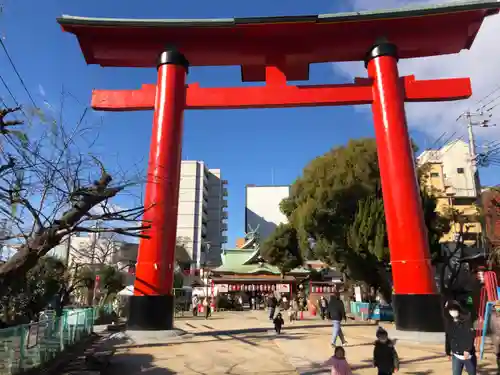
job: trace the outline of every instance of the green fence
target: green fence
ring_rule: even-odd
[[[17,374],[34,367],[40,366],[55,357],[59,353],[69,346],[76,343],[93,332],[94,323],[101,313],[111,313],[111,306],[66,310],[61,317],[56,317],[53,312],[48,311],[44,313],[38,322],[4,329],[0,329],[0,375],[6,375]]]

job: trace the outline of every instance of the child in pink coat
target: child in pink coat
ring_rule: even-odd
[[[334,355],[323,364],[323,366],[331,366],[331,375],[352,375],[350,367],[345,358],[345,351],[343,347],[337,346],[334,351]]]

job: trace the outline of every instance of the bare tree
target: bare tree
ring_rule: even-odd
[[[123,241],[120,241],[117,234],[113,233],[103,238],[99,237],[99,233],[92,233],[87,237],[77,237],[73,239],[68,238],[66,246],[67,246],[73,262],[80,264],[102,265],[107,264],[113,264],[118,263]],[[76,244],[74,240],[79,240]]]
[[[122,209],[111,204],[110,200],[140,182],[127,180],[123,175],[116,182],[100,160],[90,152],[96,140],[96,128],[86,122],[87,108],[73,126],[63,122],[61,113],[59,120],[39,116],[35,125],[30,128],[17,119],[7,120],[8,115],[15,115],[21,108],[0,110],[0,220],[5,219],[10,223],[11,229],[8,238],[1,239],[14,241],[17,253],[0,266],[0,282],[7,283],[14,278],[22,276],[37,264],[39,259],[73,233],[78,232],[96,233],[101,232],[117,233],[128,236],[143,237],[142,231],[149,228],[149,223],[144,224],[140,223],[145,208],[139,204],[134,208]],[[22,126],[21,130],[15,129]]]

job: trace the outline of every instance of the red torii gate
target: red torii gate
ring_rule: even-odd
[[[470,80],[466,78],[417,81],[413,76],[399,78],[397,65],[398,59],[430,56],[455,53],[470,48],[484,18],[499,11],[500,5],[497,1],[476,1],[429,8],[414,8],[383,12],[363,12],[297,17],[279,17],[202,20],[148,20],[87,18],[64,16],[58,19],[64,30],[76,35],[87,63],[119,67],[158,67],[157,84],[145,84],[138,90],[94,90],[92,97],[93,109],[111,111],[155,110],[146,189],[145,206],[152,206],[143,217],[153,222],[148,240],[141,239],[138,255],[134,296],[130,304],[129,328],[156,330],[173,328],[173,281],[179,180],[180,172],[183,110],[188,109],[269,108],[372,104],[395,291],[393,302],[397,328],[404,330],[437,331],[442,329],[441,301],[436,289],[405,115],[404,102],[442,101],[463,99],[471,95]],[[334,85],[288,85],[287,81],[308,80],[310,63],[349,61],[365,60],[369,78],[357,78],[354,84]],[[266,85],[261,87],[204,88],[196,84],[185,85],[188,66],[241,66],[242,81],[265,81]]]

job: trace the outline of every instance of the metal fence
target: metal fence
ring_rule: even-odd
[[[113,310],[110,306],[92,308],[65,310],[60,318],[50,311],[44,312],[38,322],[4,329],[0,329],[0,375],[6,375],[17,374],[27,370],[44,364],[52,359],[67,347],[90,335],[93,331],[94,323],[102,312],[109,313]]]

